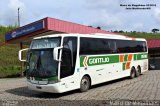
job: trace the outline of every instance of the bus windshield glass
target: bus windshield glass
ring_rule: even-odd
[[[61,38],[60,37],[56,37],[54,38],[48,38],[38,39],[34,39],[31,44],[30,49],[37,49],[50,48],[54,48],[60,46],[60,42]]]
[[[54,76],[57,76],[58,66],[58,62],[53,59],[53,49],[56,47],[60,46],[60,38],[47,38],[49,39],[44,38],[46,39],[41,39],[33,40],[32,44],[28,53],[29,54],[28,57],[28,63],[26,68],[27,70],[27,76],[30,77],[37,77],[46,78]]]

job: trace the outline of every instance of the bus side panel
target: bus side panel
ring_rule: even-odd
[[[114,79],[112,79],[112,80],[121,78],[126,77],[130,75],[130,70],[123,70],[123,63],[121,62],[119,63],[117,63],[113,66],[115,66],[115,71],[114,72],[116,73],[113,73]]]
[[[100,80],[101,82],[102,78],[99,77],[97,72],[96,71],[97,67],[93,66],[88,66],[90,67],[81,67],[80,70],[80,78],[82,79],[84,75],[88,75],[91,79],[91,85],[93,85],[99,83]]]
[[[148,59],[144,59],[146,60],[137,60],[132,62],[131,65],[132,67],[133,65],[136,69],[136,71],[139,65],[141,68],[141,73],[142,73],[148,70]]]
[[[92,85],[93,85],[109,81],[125,77],[130,75],[130,71],[128,70],[122,70],[122,63],[117,63],[113,64],[109,64],[99,65],[93,66],[89,66],[85,68],[85,67],[80,68],[80,73],[81,79],[85,74],[86,76],[86,74],[90,76],[91,78]]]
[[[91,79],[91,85],[94,85],[100,83],[105,82],[111,79],[112,77],[111,73],[109,72],[113,71],[112,68],[113,65],[98,65],[96,66],[81,67],[80,70],[80,74],[81,78],[85,75],[89,75]]]

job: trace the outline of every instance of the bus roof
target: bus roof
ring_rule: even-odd
[[[100,38],[113,39],[130,40],[143,41],[147,41],[143,38],[134,38],[123,35],[111,34],[105,34],[99,33],[87,34],[83,34],[73,33],[75,34],[71,33],[69,34],[52,34],[44,36],[38,37],[33,38],[36,39],[46,38],[55,37],[65,37],[70,36],[83,37],[96,38]]]

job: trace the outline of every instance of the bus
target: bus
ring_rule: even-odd
[[[26,72],[27,84],[29,89],[42,92],[61,93],[73,90],[80,89],[81,93],[87,91],[91,86],[109,81],[118,79],[126,77],[130,77],[132,79],[139,76],[148,70],[148,52],[147,43],[145,39],[139,38],[132,38],[121,35],[111,34],[104,34],[97,33],[93,34],[59,34],[47,35],[39,37],[34,38],[31,43],[29,48],[23,49],[19,51],[19,60],[26,62]],[[24,61],[21,56],[23,51],[27,51],[27,57]]]

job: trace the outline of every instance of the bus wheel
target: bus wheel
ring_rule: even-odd
[[[136,74],[136,71],[134,67],[131,69],[130,77],[131,79],[135,78]]]
[[[138,66],[136,72],[136,77],[138,77],[141,73],[141,68],[142,67]]]
[[[84,76],[81,81],[80,84],[80,88],[81,92],[86,92],[90,87],[90,83],[91,83],[88,77],[86,76]]]

